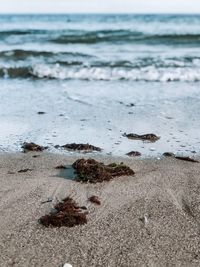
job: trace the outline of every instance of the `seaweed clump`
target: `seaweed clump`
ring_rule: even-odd
[[[199,163],[199,161],[189,157],[179,156],[175,156],[175,158],[180,160],[192,162],[197,163]]]
[[[168,157],[175,157],[175,154],[171,152],[165,152],[164,151],[163,156]]]
[[[101,205],[101,201],[99,200],[98,196],[92,195],[94,196],[89,197],[88,201],[89,200],[92,204],[93,203],[97,205]]]
[[[151,142],[155,142],[159,140],[160,138],[160,137],[156,135],[151,133],[149,134],[140,135],[132,133],[128,134],[124,133],[123,136],[127,137],[128,139],[139,140]]]
[[[36,152],[40,151],[40,152],[48,148],[46,147],[44,147],[36,144],[32,142],[30,143],[24,142],[22,147],[24,152],[30,151],[34,151]]]
[[[187,161],[190,162],[199,163],[199,161],[187,156],[177,156],[174,154],[170,152],[167,152],[163,153],[163,156],[168,157],[173,157],[179,160]]]
[[[101,151],[103,150],[99,147],[94,146],[87,143],[88,144],[80,144],[72,143],[70,144],[66,144],[62,146],[61,147],[68,150],[87,151]]]
[[[118,164],[114,163],[107,165],[104,164],[100,162],[98,162],[93,159],[80,159],[76,161],[75,161],[72,166],[75,170],[77,175],[77,179],[78,181],[94,183],[106,181],[108,181],[114,178],[115,177],[123,176],[134,175],[134,171],[129,167],[125,165],[122,163]]]
[[[60,227],[64,226],[69,227],[73,227],[77,225],[82,225],[87,223],[87,217],[86,217],[88,213],[87,211],[83,212],[83,210],[77,204],[74,200],[69,197],[68,197],[63,200],[63,201],[58,203],[55,207],[55,212],[51,214],[51,213],[44,216],[39,219],[39,222],[43,225],[47,227]]]
[[[132,152],[128,152],[126,155],[130,157],[134,157],[141,156],[141,153],[137,151],[130,151]]]

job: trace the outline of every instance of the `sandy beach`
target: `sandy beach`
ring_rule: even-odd
[[[1,211],[0,222],[0,266],[14,266],[27,267],[38,266],[59,267],[69,262],[73,267],[98,266],[200,266],[199,246],[200,238],[199,234],[200,220],[199,210],[200,176],[200,167],[199,163],[181,161],[174,158],[150,159],[131,159],[104,157],[92,155],[92,157],[105,163],[118,162],[122,161],[132,168],[135,172],[134,176],[116,178],[108,182],[93,184],[84,184],[71,180],[59,177],[60,171],[54,168],[59,164],[70,165],[78,158],[62,155],[44,153],[31,153],[1,154],[0,159],[0,207]],[[54,203],[43,203],[49,198],[61,200],[67,196],[71,196],[80,206],[86,206],[88,210],[88,224],[71,228],[64,227],[58,228],[46,228],[38,223],[38,219],[50,211]],[[97,195],[101,201],[100,207],[87,200],[92,195]],[[17,172],[27,168],[32,170],[22,173]],[[89,156],[81,154],[79,158]]]
[[[200,93],[200,15],[140,14],[109,14],[41,14],[41,8],[39,14],[0,14],[0,213],[0,267],[64,267],[65,262],[74,267],[87,267],[200,266]],[[72,164],[76,171],[65,168]],[[62,6],[56,1],[55,7]],[[63,227],[45,227],[50,225],[59,226]],[[80,4],[76,4],[76,13]],[[68,177],[74,174],[79,177]]]

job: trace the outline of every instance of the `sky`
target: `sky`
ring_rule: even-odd
[[[0,0],[0,13],[200,13],[200,0]]]

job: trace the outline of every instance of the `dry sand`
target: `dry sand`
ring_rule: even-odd
[[[27,267],[37,266],[60,267],[66,262],[71,263],[73,267],[96,266],[107,266],[111,267],[122,266],[200,266],[200,164],[182,161],[171,158],[146,160],[124,159],[122,160],[137,172],[134,177],[122,177],[100,184],[82,184],[71,180],[67,180],[57,176],[60,172],[53,167],[62,164],[69,164],[74,162],[75,158],[52,154],[41,153],[39,157],[33,158],[33,153],[0,154],[0,215],[0,266],[14,266]],[[45,228],[38,223],[39,218],[50,211],[52,203],[40,204],[49,197],[55,197],[61,199],[67,196],[71,196],[81,205],[87,206],[89,211],[88,224],[71,228]],[[92,194],[99,196],[102,204],[97,206],[87,201]],[[119,162],[123,159],[101,158],[105,162]],[[29,168],[34,170],[24,173],[18,173],[19,169]]]

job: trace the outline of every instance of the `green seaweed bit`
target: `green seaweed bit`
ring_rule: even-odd
[[[116,167],[124,165],[124,163],[122,162],[118,164],[116,163],[112,163],[107,165],[107,167],[115,168]]]

